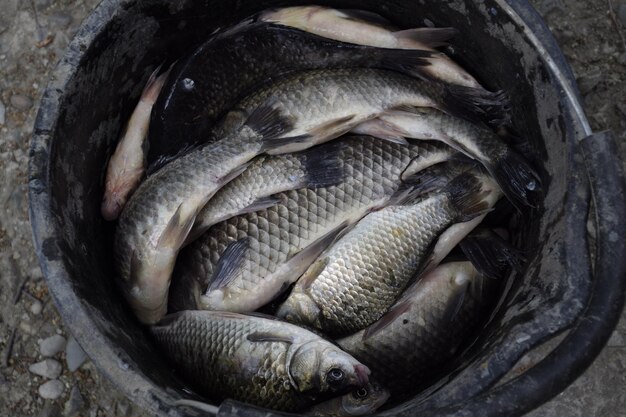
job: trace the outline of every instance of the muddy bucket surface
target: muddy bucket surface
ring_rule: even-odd
[[[622,310],[625,279],[626,194],[621,164],[610,132],[592,134],[581,106],[573,76],[556,43],[529,3],[517,0],[471,1],[317,1],[333,7],[363,9],[379,13],[403,29],[432,23],[438,27],[452,26],[460,31],[448,52],[492,91],[503,89],[510,93],[514,131],[530,139],[534,161],[542,172],[545,194],[542,205],[525,214],[518,224],[513,225],[515,244],[525,252],[529,262],[523,274],[511,274],[497,309],[452,374],[412,399],[377,413],[388,416],[518,416],[555,396],[585,370],[605,344]],[[198,409],[180,404],[184,399],[211,402],[195,393],[176,377],[141,325],[134,319],[114,284],[112,244],[113,226],[102,219],[100,209],[106,163],[150,73],[163,61],[188,54],[218,28],[227,26],[266,8],[307,3],[279,1],[104,0],[83,24],[54,73],[43,98],[30,151],[30,212],[36,249],[47,283],[65,322],[97,367],[128,397],[146,409],[163,416],[207,415]],[[533,367],[512,377],[508,372],[524,354],[560,334],[562,338],[555,349]],[[224,416],[282,415],[227,400],[214,409]],[[587,233],[589,212],[596,232],[592,242]]]

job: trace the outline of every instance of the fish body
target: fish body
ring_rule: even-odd
[[[237,104],[240,99],[270,79],[275,79],[290,72],[326,68],[354,68],[358,67],[390,69],[413,75],[420,73],[421,67],[428,64],[424,58],[433,54],[426,51],[414,51],[392,50],[342,43],[292,28],[263,22],[250,23],[245,22],[217,34],[205,42],[188,58],[177,63],[152,113],[149,164],[153,164],[160,156],[171,156],[191,145],[217,139],[209,134],[220,118]]]
[[[303,415],[317,417],[344,417],[359,416],[371,414],[384,404],[390,396],[390,392],[382,386],[376,381],[371,380],[367,386],[356,389],[351,392],[316,405],[310,409],[303,413]]]
[[[373,22],[371,18],[380,20],[384,19],[374,14],[357,11],[339,10],[321,6],[298,6],[265,11],[261,16],[262,20],[296,28],[338,41],[382,48],[414,49],[435,51],[435,47],[445,45],[447,40],[457,32],[450,28],[423,28],[404,30],[400,31],[393,28],[387,23]],[[424,68],[425,73],[432,78],[472,88],[482,88],[478,81],[466,71],[443,53],[439,53],[428,59],[430,65]]]
[[[250,113],[250,117],[228,136],[219,141],[197,149],[173,161],[144,181],[133,195],[120,217],[115,236],[115,262],[122,291],[140,321],[149,324],[158,321],[165,313],[167,305],[167,292],[173,267],[179,250],[186,238],[198,212],[218,189],[241,172],[243,166],[267,147],[271,147],[271,139],[289,129],[289,123],[279,117],[272,108],[261,107]]]
[[[248,316],[228,312],[187,311],[167,316],[150,330],[162,350],[176,367],[192,381],[199,390],[217,401],[230,398],[273,409],[288,411],[300,411],[312,406],[322,394],[340,393],[367,385],[369,372],[367,368],[331,343],[309,331],[268,317]]]
[[[260,156],[239,176],[222,188],[207,204],[198,215],[195,222],[191,233],[197,237],[211,226],[236,215],[257,211],[276,204],[277,200],[273,195],[284,191],[308,187],[317,188],[341,182],[343,175],[337,146],[325,146],[321,148],[313,148],[304,152],[271,156]]]
[[[459,349],[475,331],[489,305],[490,298],[483,285],[483,278],[469,261],[442,264],[427,274],[405,291],[401,298],[382,318],[372,325],[349,336],[336,340],[340,346],[368,366],[376,377],[391,390],[395,399],[415,391],[429,381],[428,378],[440,374]]]
[[[406,145],[381,141],[370,137],[351,137],[338,140],[320,147],[339,147],[337,160],[342,161],[343,181],[337,185],[315,189],[309,188],[288,191],[277,195],[277,203],[265,209],[231,218],[214,226],[198,240],[183,250],[179,260],[171,293],[172,301],[170,308],[174,310],[197,309],[225,310],[242,312],[255,310],[270,301],[290,284],[296,280],[342,228],[359,221],[369,210],[386,205],[401,185],[400,176],[417,157],[421,162],[415,165],[419,169],[449,158],[455,151],[445,145],[422,142]]]
[[[354,133],[375,135],[382,130],[392,131],[398,136],[417,139],[438,140],[443,142],[481,163],[498,183],[500,187],[510,201],[520,209],[524,207],[536,207],[541,188],[540,177],[525,158],[517,152],[499,136],[488,128],[431,109],[421,108],[410,112],[398,111],[391,111],[374,120],[368,121],[352,129]]]
[[[439,192],[412,204],[389,206],[369,214],[313,263],[298,281],[290,295],[277,311],[277,316],[294,323],[311,326],[330,335],[339,336],[353,333],[373,323],[380,318],[395,301],[410,282],[420,272],[430,266],[433,248],[442,234],[453,225],[469,221],[486,213],[489,208],[488,198],[492,191],[483,189],[484,184],[480,176],[470,172],[457,177]]]
[[[118,142],[115,150],[108,163],[105,184],[105,190],[101,207],[101,211],[104,218],[109,221],[115,220],[119,215],[132,192],[136,189],[144,175],[146,168],[147,137],[151,112],[154,104],[168,76],[169,70],[162,74],[157,76],[160,66],[151,75],[131,116]]]

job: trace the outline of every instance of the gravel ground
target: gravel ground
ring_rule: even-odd
[[[27,210],[27,179],[28,149],[38,102],[49,75],[82,20],[97,4],[98,0],[0,0],[0,141],[0,170],[3,174],[0,186],[0,414],[15,416],[144,416],[99,374],[66,330],[50,298],[33,250]],[[626,154],[626,70],[626,49],[623,39],[626,22],[626,3],[617,1],[549,0],[533,0],[533,4],[546,19],[562,47],[576,74],[593,130],[613,129],[620,144],[622,156]],[[624,315],[609,343],[590,369],[560,396],[532,413],[532,417],[549,416],[624,416],[626,408],[626,319]]]

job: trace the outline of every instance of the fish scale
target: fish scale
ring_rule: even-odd
[[[399,178],[404,168],[415,157],[427,158],[444,150],[445,146],[426,143],[417,143],[407,146],[381,141],[367,137],[341,139],[344,144],[340,159],[344,162],[345,180],[339,185],[321,188],[293,190],[278,194],[281,202],[266,209],[232,218],[214,226],[198,240],[187,247],[180,254],[172,285],[170,307],[172,311],[197,308],[238,310],[239,299],[254,299],[255,307],[245,307],[253,310],[270,301],[284,285],[295,280],[297,276],[281,278],[282,284],[269,284],[275,272],[291,258],[347,220],[353,222],[359,219],[370,209],[383,204],[397,189],[401,183]],[[216,306],[208,305],[200,293],[205,291],[221,257],[229,245],[238,240],[247,237],[251,243],[239,274],[227,287],[228,296],[233,304]],[[262,292],[261,285],[267,285],[269,293]]]

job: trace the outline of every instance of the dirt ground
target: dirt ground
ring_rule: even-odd
[[[108,383],[88,360],[72,372],[82,360],[81,353],[72,343],[62,344],[46,364],[46,370],[61,383],[47,383],[48,378],[37,375],[28,367],[43,360],[39,342],[57,334],[70,338],[50,298],[33,250],[28,216],[27,187],[28,150],[38,104],[49,75],[82,20],[97,4],[99,0],[0,0],[0,153],[0,314],[0,416],[144,416]],[[573,68],[579,84],[588,116],[595,132],[611,128],[620,144],[622,155],[626,155],[626,49],[624,42],[626,19],[626,2],[615,0],[533,0],[532,2],[549,24]],[[623,417],[626,413],[626,317],[622,318],[608,345],[589,370],[576,382],[552,401],[532,413],[532,417],[551,416],[592,416]]]

